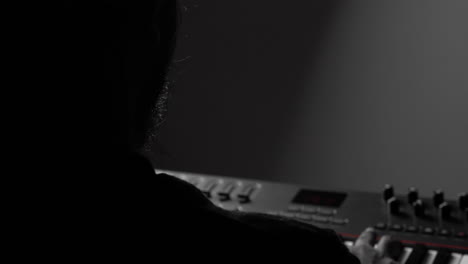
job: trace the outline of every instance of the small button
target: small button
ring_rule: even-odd
[[[192,178],[188,178],[186,181],[191,184],[195,186],[195,187],[199,187],[198,186],[201,182],[201,180],[197,178],[193,177]]]
[[[401,231],[403,230],[403,226],[399,224],[394,224],[391,226],[391,230],[396,231]]]
[[[297,219],[305,221],[310,221],[312,218],[312,216],[307,214],[299,213],[298,212],[295,216]]]
[[[416,233],[418,232],[418,228],[416,226],[410,225],[406,227],[406,231],[412,233]]]
[[[445,229],[441,229],[439,230],[439,234],[440,236],[444,236],[446,237],[451,235],[451,232],[449,230]]]
[[[217,181],[215,180],[208,180],[202,184],[201,185],[199,188],[202,192],[204,194],[208,197],[211,198],[211,193],[216,186],[217,185]]]
[[[288,211],[293,212],[300,212],[302,208],[300,207],[302,206],[294,205],[289,205],[288,207]]]
[[[348,223],[349,221],[348,219],[338,218],[333,218],[333,217],[329,219],[330,223],[338,225],[344,225]]]
[[[434,229],[430,227],[426,227],[423,229],[423,233],[428,235],[432,235],[434,233]]]
[[[217,195],[220,200],[222,201],[226,201],[231,199],[231,194],[236,187],[236,184],[233,182],[228,182],[221,186],[221,188],[217,191]]]
[[[329,218],[324,216],[314,215],[312,216],[310,217],[312,217],[312,221],[318,222],[321,223],[327,223],[329,220]]]
[[[317,211],[317,213],[321,215],[330,216],[336,214],[337,211],[334,209],[328,209],[322,208],[318,208]]]
[[[241,191],[237,194],[238,201],[241,203],[248,203],[250,202],[252,198],[252,194],[253,194],[256,188],[256,185],[250,184],[242,187]]]
[[[304,213],[313,214],[317,213],[317,208],[308,206],[304,206],[302,210]]]
[[[380,222],[376,224],[375,227],[376,228],[381,230],[385,230],[386,228],[386,224],[382,222]]]
[[[455,236],[458,238],[467,238],[467,233],[462,231],[458,231],[460,232],[456,232]]]

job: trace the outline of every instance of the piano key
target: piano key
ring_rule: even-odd
[[[402,253],[401,257],[399,261],[399,263],[404,264],[405,264],[407,260],[411,254],[413,250],[412,248],[406,247],[405,247]]]
[[[462,254],[458,253],[453,253],[451,254],[451,258],[448,263],[449,264],[460,264],[462,256]]]
[[[417,244],[413,249],[413,250],[410,255],[405,264],[423,264],[423,262],[426,256],[428,251],[426,247],[427,246],[425,246],[421,244]]]
[[[463,255],[463,256],[461,260],[460,264],[468,264],[468,254],[467,254]]]
[[[438,251],[437,254],[436,258],[434,260],[433,264],[448,264],[452,257],[452,254],[446,249],[442,249]]]
[[[436,255],[439,253],[435,250],[428,250],[423,262],[421,263],[426,264],[434,264],[434,259],[435,261]]]
[[[404,249],[403,245],[400,241],[394,240],[393,240],[389,242],[387,246],[387,253],[389,257],[396,261],[399,260],[403,253]]]
[[[351,250],[351,246],[352,247],[354,243],[351,241],[345,241],[344,243],[348,249],[349,250]]]

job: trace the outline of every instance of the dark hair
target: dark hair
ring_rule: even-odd
[[[143,145],[153,125],[159,125],[163,121],[167,96],[167,71],[174,51],[178,21],[178,6],[176,0],[162,0],[142,1],[122,0],[96,1],[91,2],[75,1],[65,1],[65,11],[63,25],[60,65],[60,80],[68,93],[58,93],[63,103],[60,109],[68,115],[67,119],[72,126],[70,131],[79,132],[84,141],[100,144],[105,143],[112,148],[135,150]]]

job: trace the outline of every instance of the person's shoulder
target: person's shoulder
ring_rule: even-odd
[[[267,259],[300,260],[309,258],[311,263],[336,263],[359,264],[358,259],[352,255],[343,243],[340,237],[333,231],[329,229],[323,229],[316,226],[289,219],[284,217],[252,212],[228,211],[215,207],[205,208],[201,218],[202,223],[197,223],[191,228],[202,227],[206,228],[201,234],[206,237],[210,237],[215,241],[222,241],[220,251],[224,248],[224,246],[237,248],[241,251],[247,252],[253,257],[265,260]]]

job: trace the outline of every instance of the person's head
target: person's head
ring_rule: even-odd
[[[176,0],[159,0],[143,1],[117,0],[101,1],[69,1],[65,2],[64,16],[61,27],[61,46],[55,51],[58,57],[59,87],[56,92],[60,99],[57,110],[65,114],[68,131],[60,131],[61,135],[69,133],[71,141],[90,146],[94,145],[99,150],[121,151],[136,150],[144,144],[152,127],[161,121],[164,101],[167,96],[166,85],[166,75],[175,44],[176,30],[178,22],[178,9]]]

